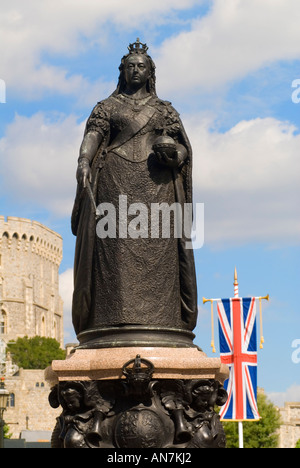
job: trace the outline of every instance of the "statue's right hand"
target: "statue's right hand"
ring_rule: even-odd
[[[84,187],[85,188],[87,184],[87,181],[91,183],[91,169],[88,160],[84,158],[79,161],[76,176],[78,184]]]

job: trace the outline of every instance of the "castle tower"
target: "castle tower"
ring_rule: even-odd
[[[38,222],[21,218],[0,216],[0,345],[4,346],[10,340],[15,340],[19,337],[32,337],[37,335],[46,337],[55,338],[63,347],[63,302],[59,295],[59,268],[62,258],[62,240],[61,236]]]

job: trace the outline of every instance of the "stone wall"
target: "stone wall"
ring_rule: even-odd
[[[14,439],[19,437],[21,432],[27,429],[31,431],[52,431],[61,410],[55,410],[50,407],[48,400],[50,389],[44,378],[44,370],[30,370],[16,369],[12,362],[5,355],[6,344],[11,340],[15,341],[19,337],[27,337],[42,336],[56,339],[63,349],[63,303],[59,295],[59,268],[62,258],[62,237],[45,226],[35,221],[21,218],[0,216],[0,373],[5,375],[5,386],[10,394],[10,401],[7,409],[4,413],[4,419],[7,423]]]
[[[10,394],[10,402],[8,407],[4,414],[4,420],[9,427],[9,433],[12,434],[12,438],[19,438],[21,431],[27,430],[34,431],[48,431],[52,432],[56,423],[56,418],[61,412],[61,408],[57,409],[51,408],[48,401],[48,397],[50,392],[50,388],[44,378],[44,370],[26,370],[20,369],[17,375],[5,378],[5,386]]]
[[[300,440],[300,402],[286,402],[284,407],[279,409],[283,423],[281,426],[279,432],[279,448],[294,448],[298,440]]]
[[[26,335],[31,338],[36,335],[55,338],[63,347],[63,305],[59,293],[59,267],[62,257],[62,238],[55,232],[37,222],[21,218],[9,217],[5,220],[4,216],[0,216],[0,337],[6,342]]]

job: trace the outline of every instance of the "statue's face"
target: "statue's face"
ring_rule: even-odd
[[[125,79],[127,84],[129,88],[133,88],[140,87],[147,83],[150,75],[150,67],[149,62],[146,56],[140,54],[136,54],[128,57],[125,63],[124,72]]]
[[[79,392],[75,389],[71,388],[64,390],[61,393],[69,410],[75,410],[75,409],[80,407],[80,402],[82,398],[82,397]]]

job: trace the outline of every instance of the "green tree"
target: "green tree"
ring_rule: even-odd
[[[12,433],[9,432],[9,428],[5,423],[4,425],[4,429],[3,427],[4,434],[4,438],[6,439],[10,439],[12,437]],[[5,413],[4,414],[5,416]]]
[[[300,439],[299,439],[296,444],[295,448],[300,448]]]
[[[259,412],[261,419],[253,422],[247,421],[243,422],[243,430],[244,448],[276,448],[278,445],[278,435],[276,432],[280,425],[280,415],[275,407],[267,398],[263,393],[259,393],[257,399]],[[227,448],[238,448],[239,444],[238,429],[238,422],[227,422],[223,423],[226,436]]]
[[[7,346],[7,351],[11,353],[12,361],[21,368],[28,369],[44,369],[50,365],[53,360],[57,360],[64,359],[66,355],[65,351],[61,349],[59,344],[55,339],[36,336],[32,338],[25,337],[23,338],[18,338],[16,342],[9,342]]]

